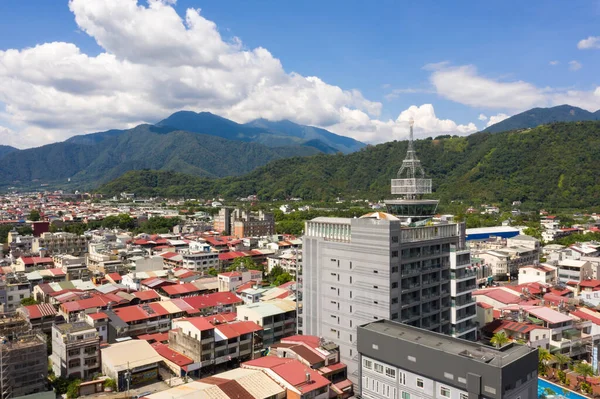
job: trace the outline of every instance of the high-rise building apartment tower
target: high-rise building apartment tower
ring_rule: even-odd
[[[387,201],[390,213],[376,212],[357,218],[336,218],[320,217],[306,222],[304,242],[303,273],[303,333],[322,337],[339,345],[342,361],[348,365],[349,378],[357,383],[358,375],[357,327],[376,320],[389,319],[433,331],[472,340],[476,337],[475,316],[475,304],[471,298],[471,291],[475,289],[475,278],[465,270],[470,263],[469,252],[465,250],[465,226],[461,223],[439,224],[429,223],[438,201],[419,199],[424,192],[431,189],[431,184],[423,181],[422,168],[417,177],[410,169],[419,170],[420,166],[413,149],[411,123],[411,138],[407,157],[400,172],[409,169],[412,181],[398,183],[399,178],[392,180],[392,193],[398,193],[394,187],[404,187],[403,198]]]

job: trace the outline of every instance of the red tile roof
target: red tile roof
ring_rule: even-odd
[[[578,317],[581,319],[592,321],[595,325],[600,325],[600,313],[596,312],[594,313],[596,314],[590,314],[586,312],[579,310],[574,311],[570,312],[570,314]]]
[[[250,321],[237,321],[239,322],[234,322],[226,324],[231,328],[236,331],[240,335],[242,335],[259,331],[264,330],[261,326],[254,322]],[[217,327],[220,328],[221,324]]]
[[[282,343],[303,343],[313,348],[317,348],[321,346],[320,338],[316,336],[308,335],[296,335],[280,339]]]
[[[52,305],[45,303],[40,304],[25,306],[24,307],[28,315],[30,320],[36,319],[49,316],[54,316],[58,313]]]
[[[132,295],[133,295],[141,300],[145,301],[147,300],[158,299],[161,297],[160,296],[156,291],[152,290],[143,290],[145,291],[141,291],[133,292]]]
[[[21,259],[24,263],[26,265],[43,264],[54,263],[52,258],[50,257],[21,257]]]
[[[121,281],[122,279],[121,275],[119,273],[113,272],[115,273],[111,273],[107,274],[107,278],[108,276],[113,282],[117,283]]]
[[[157,353],[165,359],[181,367],[194,363],[192,359],[180,353],[175,351],[166,344],[156,342],[151,345]]]
[[[167,286],[161,288],[168,296],[183,295],[193,293],[198,293],[204,290],[199,288],[192,283],[184,283],[182,284],[178,284]]]
[[[480,307],[485,309],[489,309],[494,307],[493,306],[483,302],[477,302],[476,304]]]
[[[240,335],[236,330],[231,328],[229,324],[221,324],[213,327],[222,335],[226,338],[229,339],[236,338],[240,336]]]
[[[214,293],[208,294],[185,298],[181,299],[195,309],[199,310],[210,307],[214,307],[218,305],[226,305],[241,304],[242,300],[234,294],[230,292],[218,292]]]
[[[483,295],[502,303],[507,304],[512,304],[519,303],[521,300],[519,293],[512,294],[500,288],[495,289],[487,289],[474,291],[472,294],[474,296]]]
[[[585,280],[581,282],[580,283],[580,287],[593,288],[600,286],[600,280]]]
[[[164,333],[145,334],[135,337],[138,339],[149,341],[152,340],[156,342],[161,342],[163,343],[168,341],[169,337],[169,336],[168,332]]]
[[[108,319],[108,315],[106,313],[102,312],[96,312],[98,313],[94,313],[86,314],[93,320],[95,320]]]
[[[217,274],[220,276],[227,277],[241,277],[243,273],[234,271],[232,272],[225,272]]]
[[[190,323],[191,324],[200,331],[204,331],[211,330],[215,328],[215,326],[208,321],[203,317],[191,317],[193,318],[188,318],[180,319],[180,321],[185,321]]]

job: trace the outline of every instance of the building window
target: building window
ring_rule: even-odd
[[[398,251],[392,251],[392,258],[397,258],[398,256]]]
[[[378,270],[373,270],[373,273],[378,274]]]
[[[402,372],[399,372],[399,383],[403,385],[406,385],[406,374]]]
[[[468,399],[468,394],[462,393],[460,393],[460,399]],[[517,399],[519,399],[518,397]]]
[[[416,386],[419,388],[424,388],[424,383],[423,379],[419,378],[417,378],[416,381]]]
[[[393,273],[397,273],[398,271],[398,266],[392,266],[391,271]]]
[[[373,362],[372,361],[367,359],[363,359],[363,367],[369,370],[372,370],[373,366]]]
[[[351,275],[349,278],[350,284],[352,284],[353,280]]]
[[[372,303],[377,304],[378,304],[378,301],[375,301]]]
[[[397,236],[392,236],[392,243],[398,243],[399,241],[399,237]]]
[[[393,282],[391,285],[391,287],[392,289],[397,288],[398,288],[398,284],[397,282]]]
[[[373,286],[374,289],[378,289],[378,286]]]
[[[392,298],[392,304],[397,304],[398,302],[398,298],[396,297],[394,298]]]
[[[379,364],[380,363],[375,363],[374,368],[374,372],[375,370],[378,374],[379,373],[383,374],[383,365]]]
[[[451,395],[450,390],[449,388],[443,386],[441,387],[440,388],[440,396],[450,398]]]
[[[401,395],[401,398],[404,399],[411,399],[410,393],[406,392],[403,391]]]
[[[396,379],[396,370],[392,368],[386,367],[385,372],[386,376],[392,378]]]

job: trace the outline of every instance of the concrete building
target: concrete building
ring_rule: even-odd
[[[24,275],[10,274],[0,278],[0,313],[16,311],[14,310],[21,306],[21,300],[25,298],[31,297],[31,286],[29,280]]]
[[[341,360],[348,365],[349,378],[356,380],[358,368],[358,354],[356,348],[356,328],[360,325],[378,319],[391,319],[451,335],[451,245],[461,252],[464,247],[463,224],[451,224],[423,227],[403,228],[398,218],[388,214],[374,213],[355,219],[318,217],[306,223],[303,253],[303,333],[320,336],[334,342],[340,346]],[[462,260],[460,266],[456,265],[455,270],[461,277],[455,287],[455,297],[464,302],[459,305],[459,311],[464,308],[471,312],[467,297],[472,284]],[[465,312],[458,331],[461,335],[470,334],[474,337],[475,326]]]
[[[237,309],[237,316],[238,320],[254,322],[263,328],[263,333],[262,338],[265,346],[267,347],[274,343],[279,342],[282,338],[291,336],[296,334],[296,302],[284,299],[238,306]]]
[[[87,258],[87,266],[90,271],[106,274],[123,271],[124,267],[123,263],[119,255],[113,253],[105,243],[89,243],[88,247],[89,251]]]
[[[243,361],[250,360],[260,356],[263,349],[263,341],[262,336],[263,328],[251,321],[235,321],[228,323],[216,323],[209,317],[196,317],[194,318],[184,318],[173,321],[173,329],[169,331],[169,346],[175,351],[192,359],[194,363],[192,367],[188,367],[189,375],[198,376],[219,368],[231,368]]]
[[[5,336],[0,338],[0,367],[1,371],[0,376],[0,398],[14,398],[39,392],[46,391],[46,382],[48,370],[47,349],[46,337],[42,332],[30,331],[29,332],[21,333],[11,339]]]
[[[191,270],[206,273],[210,268],[219,269],[219,254],[207,251],[197,252],[188,251],[190,252],[184,252],[180,254],[182,257],[182,262],[181,267]]]
[[[240,209],[231,210],[224,207],[214,218],[214,230],[220,233],[225,233],[225,235],[232,235],[238,238],[257,236],[268,236],[275,234],[275,222],[273,214],[260,211],[257,213],[253,213]]]
[[[113,344],[101,349],[102,367],[102,373],[107,376],[113,379],[117,382],[117,389],[121,391],[158,380],[159,372],[159,366],[163,361],[163,359],[146,340],[129,340],[122,342]]]
[[[537,399],[537,375],[538,359],[537,348],[530,348],[526,346],[510,344],[499,350],[481,344],[455,338],[387,320],[382,320],[358,327],[358,350],[360,354],[360,395],[364,398],[374,399],[385,398],[399,398],[504,399]]]
[[[79,321],[72,323],[55,324],[52,328],[52,348],[53,352],[51,357],[53,370],[56,376],[60,376],[64,378],[72,378],[87,379],[101,371],[100,352],[100,337],[96,329],[84,321]]]
[[[51,256],[57,254],[64,254],[79,255],[87,253],[89,237],[76,235],[76,234],[64,232],[52,233],[46,232],[33,240],[32,247],[32,252],[38,252],[42,251],[47,255]]]
[[[452,336],[472,340],[476,340],[476,303],[472,296],[472,292],[477,288],[477,270],[472,266],[470,250],[466,249],[459,249],[452,245],[450,249],[450,277],[451,307],[450,316]]]
[[[427,178],[413,148],[413,126],[411,121],[408,151],[396,178],[391,180],[391,193],[402,197],[384,201],[389,213],[373,212],[358,218],[337,218],[319,217],[306,222],[303,244],[303,296],[302,305],[304,334],[320,336],[339,345],[341,361],[347,364],[349,379],[357,384],[359,367],[357,345],[357,327],[374,320],[391,319],[433,331],[475,339],[475,308],[469,293],[476,289],[476,274],[470,272],[470,256],[466,250],[465,223],[432,223],[439,201],[421,197],[432,192],[432,180]],[[455,281],[451,286],[451,274]]]
[[[577,282],[593,278],[593,272],[591,263],[587,261],[566,259],[564,259],[557,262],[558,272],[558,281],[561,283],[566,283],[569,281],[575,281]]]
[[[556,267],[548,265],[530,265],[519,268],[518,285],[538,282],[536,283],[547,284],[556,284],[558,281],[557,276],[558,276]]]
[[[52,256],[54,264],[56,268],[60,268],[67,276],[67,280],[84,279],[88,279],[90,274],[88,269],[85,256],[76,256],[65,254],[61,254]]]
[[[218,274],[218,288],[219,292],[224,292],[235,291],[237,287],[250,281],[262,281],[262,272],[258,270],[244,270],[242,271],[237,271],[221,273]]]

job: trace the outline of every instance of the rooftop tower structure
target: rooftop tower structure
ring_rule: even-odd
[[[429,199],[422,199],[423,194],[432,194],[432,180],[425,178],[425,173],[420,161],[417,157],[414,149],[413,136],[414,119],[409,121],[410,130],[407,153],[396,178],[391,180],[391,194],[396,195],[400,195],[400,198],[385,201],[388,212],[398,217],[405,223],[412,224],[419,224],[430,218],[434,215],[438,205],[439,200]]]

